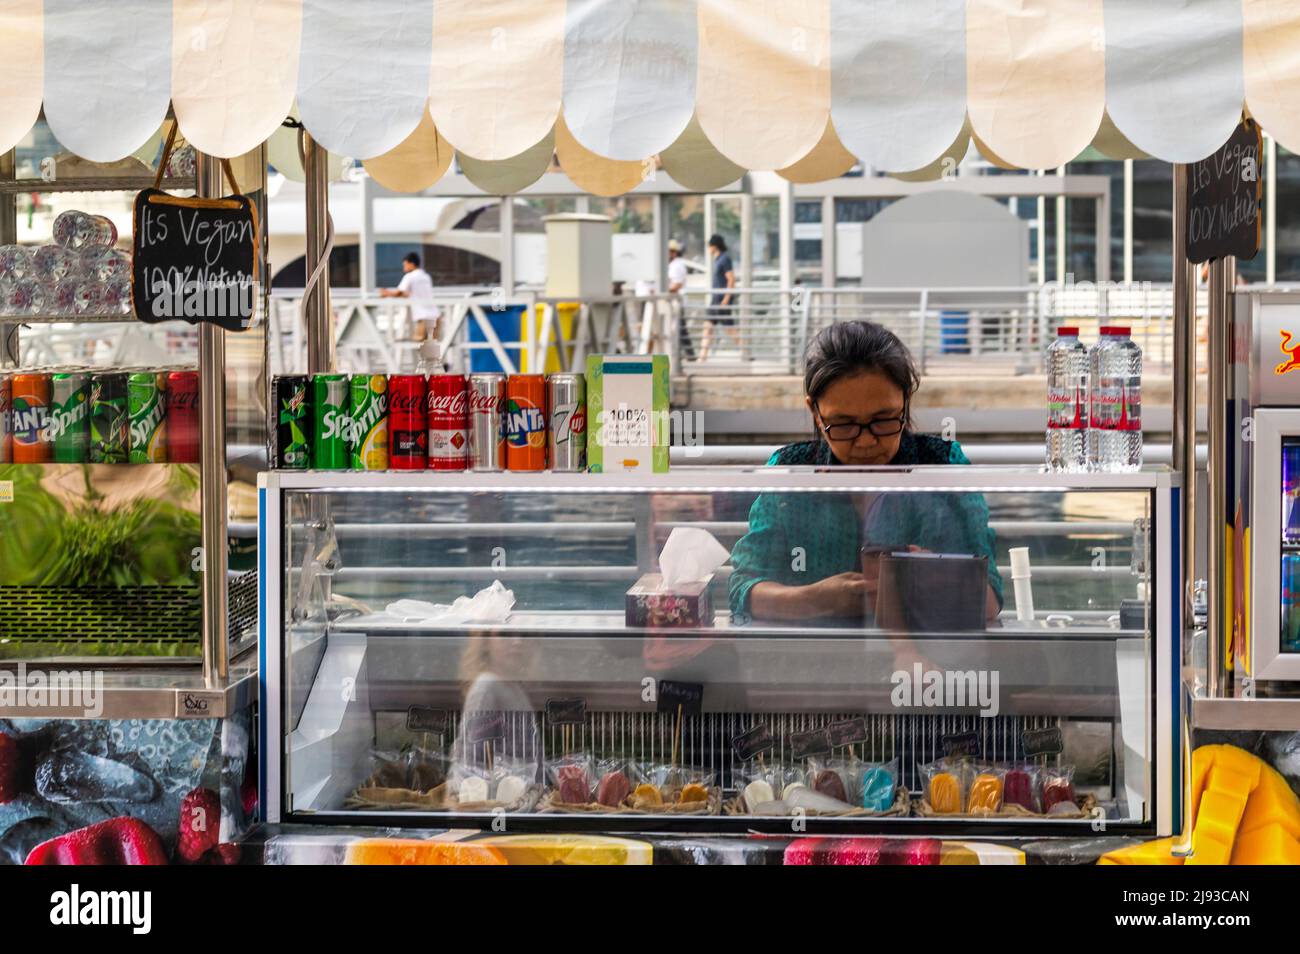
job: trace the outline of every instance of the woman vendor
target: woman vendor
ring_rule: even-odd
[[[995,566],[994,541],[984,497],[970,493],[895,492],[870,495],[761,494],[749,514],[749,532],[734,546],[729,592],[734,619],[799,620],[861,617],[873,609],[878,581],[862,555],[872,551],[905,550],[987,557],[988,583],[983,618],[995,619],[1002,605],[1002,581]],[[911,400],[920,383],[908,349],[891,331],[867,321],[830,324],[810,343],[805,356],[804,394],[816,437],[780,448],[767,463],[773,466],[892,466],[969,464],[958,443],[914,432],[910,415]]]

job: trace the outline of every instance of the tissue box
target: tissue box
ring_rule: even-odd
[[[644,574],[627,592],[625,619],[627,627],[646,628],[690,628],[715,626],[710,594],[711,574],[703,581],[681,584],[668,589],[664,586],[661,573]]]

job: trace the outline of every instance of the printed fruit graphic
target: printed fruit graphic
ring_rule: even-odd
[[[592,835],[505,835],[476,839],[469,847],[489,846],[504,856],[510,865],[649,865],[653,863],[653,847],[650,843],[629,839]]]
[[[343,863],[347,865],[401,865],[405,866],[424,865],[504,865],[508,863],[504,855],[493,848],[453,841],[371,838],[356,841],[348,844]]]
[[[161,839],[145,822],[129,817],[118,817],[73,831],[42,843],[33,848],[24,862],[28,865],[166,865],[168,861]]]

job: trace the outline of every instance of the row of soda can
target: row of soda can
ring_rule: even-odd
[[[582,374],[394,374],[326,374],[277,376],[273,382],[274,466],[287,469],[542,471],[578,472],[586,469],[586,381]]]
[[[53,368],[0,373],[0,463],[154,463],[199,461],[199,379],[197,371],[176,369],[117,369],[109,372],[81,368]]]

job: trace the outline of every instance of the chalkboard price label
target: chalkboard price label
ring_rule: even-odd
[[[584,725],[586,720],[586,703],[584,698],[575,697],[573,698],[547,699],[545,709],[546,719],[549,725]]]
[[[792,756],[796,759],[828,754],[832,748],[832,740],[830,734],[826,728],[797,733],[792,733],[790,737]]]
[[[448,721],[448,714],[446,710],[412,704],[407,711],[406,726],[409,731],[442,734],[446,732]]]
[[[764,723],[758,723],[745,732],[732,738],[731,743],[734,752],[738,760],[745,761],[752,759],[761,753],[771,751],[774,747],[775,743],[768,726]]]
[[[969,732],[955,733],[942,736],[941,743],[945,756],[950,757],[977,756],[980,751],[979,738],[976,732]]]
[[[659,712],[676,714],[680,705],[683,716],[694,716],[701,715],[704,684],[663,680],[659,680],[657,687],[657,708]]]
[[[505,713],[500,711],[484,711],[470,714],[466,716],[466,737],[471,744],[475,744],[496,739],[504,739],[506,734],[506,722]]]
[[[860,717],[833,723],[826,727],[835,748],[864,743],[868,737],[867,727],[865,718]]]
[[[1228,141],[1212,155],[1187,167],[1188,191],[1187,258],[1195,264],[1229,256],[1245,260],[1254,258],[1260,247],[1262,182],[1260,174],[1262,139],[1259,126],[1252,120],[1246,119],[1239,124]]]
[[[1063,749],[1063,740],[1062,733],[1059,727],[1049,727],[1044,729],[1032,730],[1026,730],[1022,732],[1022,746],[1026,757],[1045,755],[1056,755],[1061,753]]]
[[[137,195],[133,210],[132,301],[136,317],[147,324],[173,320],[214,323],[229,331],[246,330],[255,312],[258,293],[258,232],[256,211],[250,198],[239,194],[217,199],[176,197],[156,189],[145,189]]]

